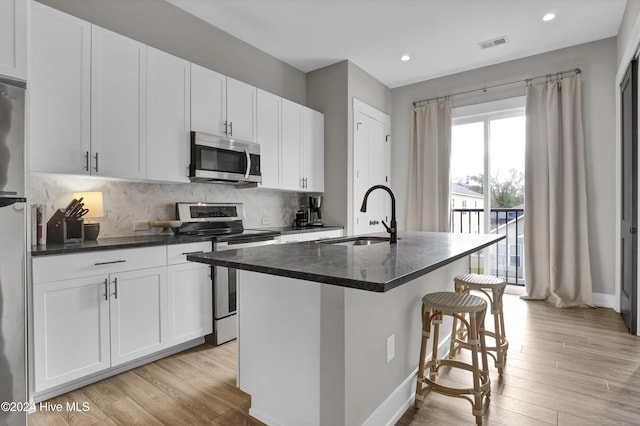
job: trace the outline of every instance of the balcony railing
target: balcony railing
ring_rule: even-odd
[[[485,219],[485,209],[451,209],[451,231],[457,233],[477,233],[500,234],[505,235],[505,239],[485,249],[470,256],[469,261],[470,273],[484,273],[501,277],[509,284],[524,285],[524,274],[525,270],[524,257],[524,209],[518,208],[492,208],[489,212],[488,223]]]

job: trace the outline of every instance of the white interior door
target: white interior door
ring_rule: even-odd
[[[383,219],[388,225],[391,218],[390,197],[385,191],[379,190],[372,192],[368,198],[366,214],[359,211],[366,192],[373,185],[389,185],[388,179],[389,161],[387,136],[388,122],[381,121],[380,117],[373,117],[369,113],[356,110],[354,114],[354,234],[381,232],[385,230],[382,224]]]

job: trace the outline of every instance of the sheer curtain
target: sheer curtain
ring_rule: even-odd
[[[428,231],[439,231],[450,232],[449,194],[450,190],[450,164],[451,144],[452,106],[451,101],[447,100],[442,102],[432,103],[414,108],[411,126],[411,152],[409,170],[409,177],[407,223],[407,230]]]
[[[525,237],[524,252],[526,268],[525,274],[527,299],[544,299],[558,307],[564,307],[592,305],[592,286],[588,240],[583,128],[581,108],[580,75],[527,88],[526,107],[526,134],[525,215],[524,219]]]

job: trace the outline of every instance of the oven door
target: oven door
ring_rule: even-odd
[[[190,178],[193,181],[225,182],[234,183],[261,183],[260,160],[260,148],[259,144],[244,142],[221,138],[197,132],[191,132],[191,151]]]

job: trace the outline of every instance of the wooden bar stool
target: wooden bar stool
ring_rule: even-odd
[[[506,282],[502,279],[494,276],[477,274],[467,274],[454,277],[454,286],[456,292],[468,293],[472,290],[482,292],[489,301],[494,321],[494,331],[486,331],[486,335],[495,339],[495,346],[487,347],[488,354],[494,359],[496,368],[501,376],[503,373],[507,357],[508,343],[506,336],[504,323],[503,304],[503,296],[506,286]],[[457,350],[465,347],[462,343],[464,340],[464,331],[457,330],[457,321],[454,317],[453,326],[453,331],[450,346],[450,357],[453,358]]]
[[[422,299],[422,337],[420,351],[415,401],[414,406],[418,407],[423,399],[425,391],[433,391],[444,395],[467,399],[472,405],[472,413],[476,417],[476,425],[482,425],[483,407],[483,397],[490,397],[490,383],[484,329],[484,318],[486,313],[487,303],[480,297],[467,293],[445,292],[427,293]],[[472,351],[471,364],[451,359],[438,359],[439,327],[444,315],[448,315],[459,321],[466,330],[467,339],[464,345]],[[471,371],[473,378],[473,386],[469,388],[453,388],[436,383],[436,376],[441,366],[446,366]],[[427,341],[430,337],[431,323],[434,327],[431,360],[425,363]],[[482,370],[479,365],[479,356],[482,363]]]

